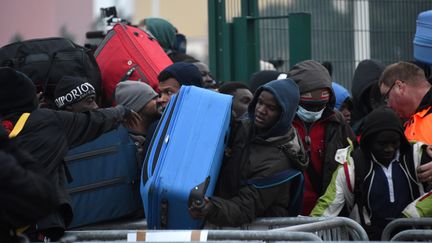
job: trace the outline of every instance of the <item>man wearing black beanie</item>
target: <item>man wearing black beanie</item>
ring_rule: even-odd
[[[33,225],[26,231],[35,235],[32,240],[37,241],[44,240],[36,237],[43,236],[55,241],[62,236],[65,229],[70,223],[73,217],[69,196],[64,186],[67,179],[67,169],[64,165],[64,158],[69,149],[93,140],[102,134],[115,128],[124,120],[136,115],[131,110],[121,106],[82,113],[59,111],[48,109],[37,109],[36,90],[31,80],[24,75],[10,68],[0,68],[0,115],[2,124],[8,131],[10,136],[16,135],[15,139],[17,146],[33,156],[37,160],[36,168],[42,176],[49,180],[54,189],[51,193],[55,195],[58,201],[53,213],[38,221],[37,225]],[[24,122],[22,129],[16,133],[16,126],[19,120]]]
[[[182,85],[193,85],[198,87],[202,87],[203,80],[201,73],[197,67],[191,63],[181,62],[177,62],[163,69],[158,76],[159,85],[158,90],[159,88],[160,99],[159,97],[158,102],[162,107],[163,109],[167,106],[171,96],[172,95],[177,93]]]
[[[93,110],[98,109],[98,105],[96,103],[96,92],[94,87],[88,82],[83,78],[79,77],[67,76],[63,76],[60,80],[56,87],[54,95],[55,99],[55,103],[58,109],[71,111],[74,112],[81,112]]]

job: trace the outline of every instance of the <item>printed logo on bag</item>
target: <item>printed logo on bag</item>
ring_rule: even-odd
[[[74,103],[91,94],[95,94],[95,90],[93,86],[89,83],[87,82],[78,86],[70,91],[64,95],[59,97],[55,100],[57,107],[62,107],[65,105]]]

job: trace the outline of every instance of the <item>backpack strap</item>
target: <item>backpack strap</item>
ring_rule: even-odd
[[[304,189],[304,178],[303,174],[300,170],[294,169],[288,169],[264,178],[246,180],[242,182],[242,185],[251,185],[258,189],[263,189],[272,187],[291,181],[292,185],[290,191],[290,201],[288,207],[290,216],[296,216],[300,213],[302,204]]]
[[[356,205],[357,203],[361,224],[365,226],[365,220],[363,216],[363,208],[365,204],[363,196],[364,192],[363,181],[365,174],[365,157],[363,156],[363,152],[359,149],[358,149],[354,151],[352,156],[355,167],[354,174],[355,178],[354,179],[354,200]]]
[[[17,136],[22,130],[27,120],[30,115],[30,113],[23,113],[18,120],[13,129],[10,133],[9,136],[9,138],[13,138]]]

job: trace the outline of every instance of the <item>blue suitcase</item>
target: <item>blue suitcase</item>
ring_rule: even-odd
[[[416,31],[414,41],[413,40],[414,45],[413,50],[414,48],[414,58],[419,61],[424,62],[422,63],[432,64],[432,10],[431,10],[420,13],[418,16],[416,24]]]
[[[146,182],[141,184],[141,193],[148,225],[148,229],[197,229],[203,227],[203,220],[193,220],[188,212],[188,208],[192,201],[199,202],[203,199],[204,195],[211,196],[215,187],[228,137],[232,98],[233,97],[193,86],[182,86],[178,95],[172,97],[159,123],[144,163],[148,167],[143,169],[143,176],[149,178]]]
[[[120,127],[99,137],[98,139],[70,150],[65,159],[66,165],[72,177],[72,182],[66,185],[71,198],[74,216],[70,227],[76,227],[114,219],[131,214],[142,208],[142,204],[139,191],[140,169],[139,161],[137,159],[137,148],[125,128],[120,126]]]

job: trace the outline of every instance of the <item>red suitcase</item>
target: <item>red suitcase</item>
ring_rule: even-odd
[[[104,39],[100,44],[95,52],[96,60],[101,70],[102,80],[103,98],[108,104],[112,104],[113,98],[113,94],[116,84],[125,80],[135,80],[145,82],[157,90],[158,83],[157,76],[165,67],[169,66],[172,62],[161,47],[155,38],[150,34],[140,29],[120,23],[118,23],[109,31]]]

